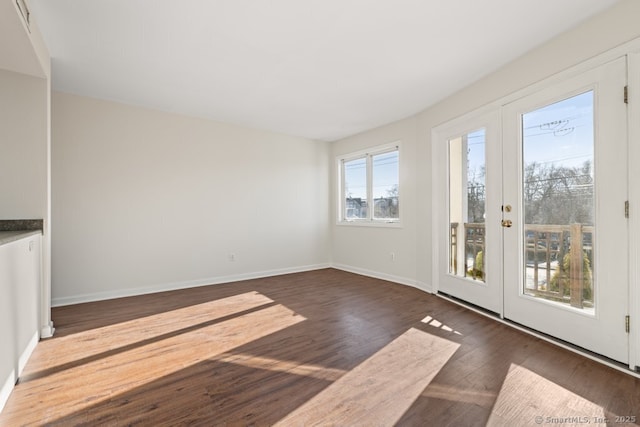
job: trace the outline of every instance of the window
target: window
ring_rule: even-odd
[[[340,222],[361,223],[398,223],[400,218],[399,193],[399,149],[397,145],[376,148],[370,152],[358,153],[343,157],[339,159],[340,181],[340,189],[339,218]]]

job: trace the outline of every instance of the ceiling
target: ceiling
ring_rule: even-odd
[[[95,97],[321,140],[334,140],[401,119],[417,113],[589,17],[613,5],[618,0],[332,0],[30,0],[32,13],[51,52],[54,90]]]

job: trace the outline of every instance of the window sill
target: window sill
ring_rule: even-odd
[[[335,225],[342,226],[369,227],[386,228],[402,228],[402,225],[400,221],[388,221],[390,222],[383,221],[379,221],[363,220],[361,221],[337,221]]]

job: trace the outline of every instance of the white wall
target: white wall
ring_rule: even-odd
[[[33,15],[30,16],[30,22],[28,29],[17,2],[9,0],[1,0],[0,5],[0,69],[13,71],[22,74],[43,78],[48,78],[50,74],[50,57],[44,41],[37,25],[33,19]]]
[[[139,293],[168,288],[217,282],[329,265],[328,205],[329,201],[329,144],[320,142],[72,95],[54,92],[52,103],[52,194],[53,242],[52,289],[54,305]],[[237,260],[228,259],[233,252]]]
[[[46,217],[47,209],[47,153],[46,149],[47,133],[47,83],[45,79],[33,77],[0,69],[0,219],[42,219]]]
[[[402,208],[405,214],[412,210],[404,221],[405,228],[398,230],[385,230],[370,228],[354,228],[332,224],[333,246],[333,263],[345,265],[354,270],[363,269],[380,277],[399,276],[406,282],[414,282],[424,289],[430,289],[432,248],[431,233],[432,212],[431,195],[431,128],[497,100],[633,39],[640,37],[640,25],[636,22],[640,12],[640,0],[625,0],[608,10],[519,58],[515,61],[415,116],[348,138],[333,143],[332,153],[337,154],[373,146],[380,143],[400,139],[410,141],[404,158],[411,157],[411,161],[404,161],[401,165],[401,174],[410,177],[409,190],[402,192]],[[393,242],[397,251],[402,254],[409,254],[414,261],[392,263],[384,259],[389,240]],[[332,186],[333,199],[337,199],[336,188]]]

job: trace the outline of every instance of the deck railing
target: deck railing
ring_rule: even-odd
[[[593,265],[593,227],[580,224],[562,225],[548,225],[526,224],[524,228],[525,252],[524,256],[525,268],[525,285],[524,290],[526,294],[569,304],[575,308],[593,307],[593,286],[591,265]],[[460,223],[450,223],[450,270],[460,275],[477,280],[485,280],[485,223],[463,223],[464,229],[460,230]],[[459,259],[462,255],[464,262],[464,271],[458,271]],[[464,251],[459,247],[460,243],[464,243]],[[460,235],[464,236],[464,241],[460,242]]]

